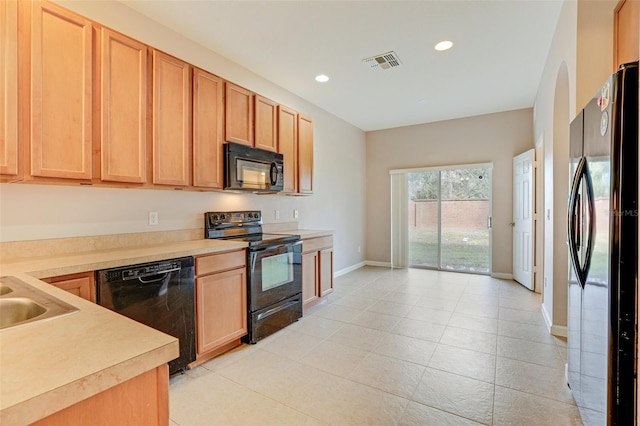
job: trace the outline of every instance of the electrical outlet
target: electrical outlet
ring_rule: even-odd
[[[159,217],[158,212],[149,212],[148,219],[148,224],[153,226],[158,225],[159,221]]]
[[[275,218],[276,220],[280,219],[280,214],[279,210],[275,210]]]
[[[293,217],[294,219],[298,219],[298,210],[296,209],[294,209],[293,213]]]
[[[361,246],[358,246],[357,249],[358,253],[362,252],[361,251]]]

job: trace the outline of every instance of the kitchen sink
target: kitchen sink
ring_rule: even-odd
[[[19,297],[14,297],[10,298],[0,299],[0,328],[2,328],[29,320],[37,317],[47,312],[46,308],[29,298]]]
[[[0,277],[0,330],[20,325],[33,323],[38,321],[50,319],[76,312],[77,308],[54,297],[36,288],[13,276]]]

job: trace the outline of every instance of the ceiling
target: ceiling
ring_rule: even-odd
[[[124,4],[265,78],[365,131],[376,130],[523,108],[532,107],[562,4],[561,0],[383,1],[223,1],[123,0]],[[390,51],[395,52],[401,64],[386,70],[373,71],[363,60]],[[456,44],[445,53],[433,50],[435,43],[446,38]],[[327,83],[318,83],[313,78],[321,73],[331,77]]]

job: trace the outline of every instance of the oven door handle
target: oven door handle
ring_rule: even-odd
[[[290,301],[284,304],[271,309],[258,315],[257,320],[260,320],[292,306],[294,306],[300,303],[299,299],[295,301]]]
[[[284,243],[278,243],[271,245],[266,246],[251,250],[253,253],[257,253],[262,252],[267,250],[272,251],[276,251],[280,254],[289,252],[289,248],[302,244],[302,240],[297,240],[299,241]]]

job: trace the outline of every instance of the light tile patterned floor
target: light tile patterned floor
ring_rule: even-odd
[[[310,309],[301,320],[255,345],[245,345],[170,380],[170,416],[172,425],[401,425],[582,425],[579,413],[565,382],[566,343],[549,335],[540,312],[540,297],[514,282],[481,276],[414,269],[391,270],[383,268],[365,267],[335,279],[335,290],[327,301]]]

